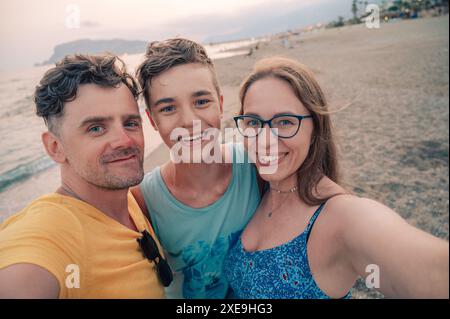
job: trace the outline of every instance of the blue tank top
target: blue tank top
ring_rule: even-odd
[[[246,299],[325,299],[329,298],[317,285],[311,273],[307,255],[307,243],[313,224],[320,213],[325,203],[323,203],[314,213],[305,229],[300,235],[288,242],[276,247],[259,251],[249,252],[244,250],[240,235],[236,244],[230,251],[226,258],[224,266],[226,278],[227,278],[233,291],[233,298]],[[343,298],[351,298],[350,292]]]
[[[170,192],[165,184],[159,166],[146,175],[140,187],[147,207],[149,211],[155,233],[159,239],[167,259],[174,273],[174,281],[166,290],[166,297],[171,298],[226,298],[229,286],[223,273],[223,262],[229,250],[236,242],[239,235],[253,215],[259,205],[260,197],[255,166],[250,163],[242,144],[226,144],[233,155],[232,178],[225,193],[217,201],[206,207],[200,208],[192,208],[178,201]]]

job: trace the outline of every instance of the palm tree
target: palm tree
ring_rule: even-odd
[[[356,20],[357,18],[358,8],[357,4],[357,0],[353,0],[352,7],[353,19]]]

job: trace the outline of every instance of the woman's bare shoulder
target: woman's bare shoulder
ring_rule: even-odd
[[[354,213],[360,211],[371,211],[375,210],[388,211],[394,212],[390,208],[375,200],[368,198],[360,197],[347,190],[327,177],[323,177],[318,184],[318,190],[317,195],[321,198],[328,198],[326,205],[329,210],[347,212]]]
[[[388,224],[392,225],[396,224],[405,223],[405,220],[393,210],[385,205],[375,200],[368,198],[360,197],[350,194],[344,194],[333,197],[329,200],[326,205],[331,217],[341,230],[347,231],[352,228],[355,227],[362,229],[368,227],[376,228]]]

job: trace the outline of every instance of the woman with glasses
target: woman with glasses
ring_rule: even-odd
[[[326,101],[323,92],[310,71],[296,61],[280,58],[268,58],[257,63],[251,73],[244,81],[240,89],[241,113],[235,119],[239,131],[244,137],[244,143],[249,156],[254,160],[261,176],[267,183],[267,189],[257,211],[227,256],[224,269],[236,298],[350,298],[350,290],[359,276],[387,297],[449,297],[449,247],[448,243],[411,226],[391,209],[375,201],[351,195],[339,184],[336,153]]]

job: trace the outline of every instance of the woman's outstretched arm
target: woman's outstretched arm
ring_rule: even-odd
[[[449,298],[449,243],[431,235],[410,225],[396,213],[387,207],[373,200],[354,197],[342,197],[339,201],[335,201],[333,210],[339,212],[339,216],[342,216],[342,228],[339,232],[342,237],[348,260],[357,275],[365,278],[375,269],[379,269],[379,289],[386,297],[397,298]]]

